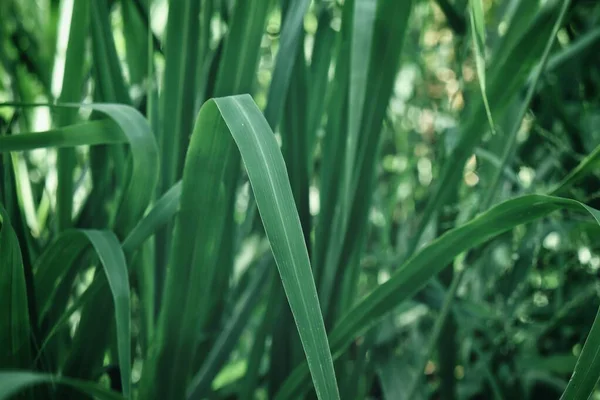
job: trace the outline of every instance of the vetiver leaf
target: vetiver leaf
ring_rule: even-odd
[[[118,143],[124,140],[130,145],[132,166],[130,176],[126,177],[125,186],[114,221],[114,228],[118,237],[124,237],[143,214],[151,199],[156,185],[158,172],[158,151],[155,139],[151,131],[147,120],[136,110],[130,106],[114,104],[96,104],[80,105],[68,104],[56,105],[34,104],[33,106],[48,106],[72,110],[81,107],[89,108],[107,115],[114,122],[91,122],[87,123],[50,131],[46,133],[33,133],[30,141],[28,133],[13,136],[0,136],[0,151],[32,150],[36,148],[56,146],[65,147],[72,147],[77,145]],[[0,103],[0,106],[20,106],[14,103]],[[115,122],[122,132],[118,133],[114,126]],[[45,138],[45,134],[51,134],[53,138]]]
[[[275,139],[260,112],[249,96],[240,96],[214,100],[216,105],[221,113],[240,151],[250,179],[258,207],[281,277],[282,282],[295,319],[311,372],[317,395],[320,399],[330,399],[339,398],[331,356],[327,348],[327,341],[315,286],[305,245],[303,241],[299,221],[289,183],[285,174],[285,167]]]
[[[360,128],[361,132],[356,153],[351,191],[352,200],[348,227],[341,233],[345,236],[342,250],[337,265],[332,265],[344,279],[335,280],[332,292],[335,296],[344,297],[352,302],[358,275],[358,255],[362,248],[368,219],[368,211],[371,206],[371,197],[363,194],[372,192],[383,121],[393,88],[403,46],[404,38],[413,6],[413,1],[398,2],[391,0],[377,3],[372,49],[369,62],[369,80],[367,86],[366,99],[374,99],[365,102]],[[331,302],[338,305],[337,316],[328,309],[326,315],[326,322],[332,321],[342,314],[344,306],[336,299]],[[335,173],[329,179],[336,180]],[[319,236],[318,240],[327,240]]]
[[[162,226],[169,222],[179,209],[182,185],[180,180],[172,187],[159,199],[155,203],[150,211],[138,223],[130,232],[123,242],[122,246],[123,250],[126,254],[131,254],[140,246]]]
[[[491,131],[495,133],[495,128],[487,96],[485,73],[486,75],[485,46],[486,41],[484,12],[482,0],[470,0],[470,16],[472,39],[474,47],[475,59],[478,78],[483,101]]]
[[[232,315],[213,346],[202,367],[193,377],[190,384],[187,389],[187,399],[200,399],[205,398],[211,386],[212,382],[226,361],[238,340],[260,297],[263,288],[267,281],[269,267],[271,267],[272,260],[270,256],[267,259],[260,262],[255,267],[254,275],[252,281],[238,301]]]
[[[89,145],[119,143],[126,143],[127,139],[124,134],[112,120],[102,120],[98,121],[86,122],[42,132],[33,132],[7,136],[0,136],[0,152],[25,151],[40,148],[54,148],[73,147],[83,145]]]
[[[588,399],[592,394],[600,376],[600,308],[582,349],[567,387],[561,397],[561,400],[571,400]]]
[[[558,209],[569,209],[588,212],[600,225],[600,212],[574,200],[542,195],[528,195],[501,203],[462,226],[449,231],[417,253],[394,272],[390,279],[349,310],[332,331],[329,336],[332,353],[336,358],[341,355],[346,347],[353,339],[385,314],[413,295],[433,277],[447,266],[458,255],[464,251],[477,246],[519,225],[537,220]],[[277,399],[295,398],[306,389],[307,375],[306,364],[296,369],[278,394]]]
[[[265,111],[265,116],[272,128],[275,128],[279,122],[292,74],[297,53],[301,43],[304,16],[310,4],[310,0],[292,0],[289,5],[282,22],[282,30],[276,62],[273,74],[272,82],[269,88],[268,101]]]
[[[124,254],[116,237],[112,232],[105,231],[85,230],[82,232],[87,238],[92,245],[104,269],[107,278],[114,302],[117,336],[118,356],[122,387],[125,398],[129,398],[131,393],[131,328],[130,293],[127,267]]]
[[[87,26],[89,19],[89,12],[90,2],[73,2],[70,30],[62,84],[62,89],[59,101],[63,103],[68,102],[80,102],[82,94],[86,53],[85,49]],[[69,228],[71,224],[73,202],[73,173],[75,165],[75,154],[74,149],[66,148],[58,151],[57,165],[58,183],[56,206],[58,226],[59,231]],[[58,109],[54,123],[59,127],[72,124],[75,120],[77,113],[77,109]]]
[[[123,104],[130,104],[131,100],[125,82],[117,54],[111,27],[110,20],[109,6],[107,2],[101,1],[91,3],[91,33],[92,53],[94,62],[93,66],[93,70],[96,76],[96,89],[100,92],[99,101],[108,102],[113,102]]]
[[[41,256],[36,266],[36,286],[39,296],[40,322],[45,322],[49,329],[39,352],[43,352],[48,342],[64,322],[64,316],[56,321],[46,319],[51,315],[63,315],[68,299],[63,293],[68,293],[74,278],[78,271],[74,268],[81,255],[92,246],[100,261],[105,273],[110,288],[115,309],[119,364],[124,395],[129,396],[131,389],[131,351],[130,340],[131,332],[129,283],[127,267],[121,246],[114,234],[108,231],[86,230],[68,230],[61,234],[58,238]],[[87,289],[93,295],[102,294],[106,286],[93,284]]]
[[[22,259],[18,241],[4,208],[0,204],[0,303],[2,311],[0,315],[0,341],[2,345],[0,349],[0,368],[25,368],[30,367],[31,358],[30,341],[30,325],[28,307],[28,303]]]
[[[324,312],[327,316],[329,309],[329,302],[335,299],[332,291],[345,236],[348,226],[353,198],[353,194],[358,184],[358,174],[360,169],[356,170],[357,153],[361,132],[361,126],[370,72],[369,68],[377,3],[372,0],[357,0],[348,4],[354,7],[351,33],[350,50],[350,64],[348,93],[347,132],[344,145],[344,166],[341,172],[341,177],[337,176],[341,181],[339,197],[333,215],[333,239],[327,252],[321,285],[319,289]],[[382,57],[378,53],[376,57]]]
[[[20,371],[2,371],[0,374],[0,400],[9,399],[16,394],[28,387],[41,384],[59,384],[69,386],[81,392],[97,398],[101,400],[124,400],[125,398],[118,393],[110,391],[99,385],[79,380],[44,374]]]
[[[194,117],[195,84],[197,55],[198,46],[196,42],[199,32],[199,25],[198,21],[202,2],[194,0],[169,1],[169,11],[167,24],[164,79],[164,87],[161,99],[161,120],[163,125],[160,132],[159,141],[162,154],[162,169],[160,189],[161,193],[170,188],[181,175],[183,166],[183,159],[188,143],[188,136],[192,130]]]
[[[184,392],[181,386],[186,384],[190,365],[197,342],[198,331],[208,314],[210,281],[218,258],[218,245],[226,209],[223,204],[223,198],[234,182],[229,179],[231,166],[226,157],[235,141],[244,162],[292,311],[295,317],[318,394],[321,399],[339,399],[334,372],[309,261],[284,162],[274,136],[262,114],[248,95],[209,100],[201,109],[186,160],[182,190],[181,209],[177,217],[169,272],[166,285],[165,302],[160,315],[155,352],[149,368],[144,371],[142,396],[151,394],[163,398],[179,398]],[[160,384],[151,384],[160,377]],[[227,138],[228,133],[232,135],[234,140]]]
[[[549,193],[553,195],[562,195],[572,186],[591,173],[598,171],[598,167],[600,164],[600,146],[597,146],[591,154],[587,155],[556,187]]]

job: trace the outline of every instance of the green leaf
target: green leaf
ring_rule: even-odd
[[[30,326],[27,294],[21,253],[17,237],[10,223],[6,210],[0,204],[0,303],[1,307],[0,318],[0,340],[2,344],[0,352],[0,368],[25,368],[30,367],[31,358],[30,341]]]
[[[119,143],[124,136],[130,147],[132,165],[131,174],[127,177],[116,215],[114,219],[114,229],[118,237],[124,237],[137,222],[143,214],[152,198],[157,179],[159,166],[157,145],[147,120],[135,109],[129,106],[116,104],[91,104],[87,105],[64,104],[51,106],[61,110],[66,109],[89,108],[102,113],[108,116],[115,123],[97,122],[92,122],[55,130],[46,132],[52,135],[51,140],[44,137],[45,133],[27,133],[16,136],[0,136],[0,150],[5,151],[4,143],[13,146],[6,151],[21,150],[30,150],[41,147],[61,146],[66,147],[88,144],[98,144]],[[49,106],[46,104],[29,104],[4,103],[0,106]],[[122,133],[118,133],[114,128],[114,123],[119,127]]]
[[[131,101],[125,81],[116,49],[111,26],[110,19],[109,6],[107,2],[101,1],[91,3],[91,37],[93,61],[93,70],[95,74],[96,89],[99,93],[98,100],[104,102],[112,102],[131,105]]]
[[[310,4],[310,0],[293,0],[288,7],[282,22],[282,29],[276,61],[273,73],[272,83],[269,87],[268,102],[264,113],[267,120],[273,129],[278,125],[289,86],[298,50],[301,46],[301,39],[303,36],[303,26],[304,16]]]
[[[124,397],[129,399],[131,392],[131,326],[130,293],[127,267],[124,254],[116,237],[112,232],[104,231],[85,230],[81,232],[84,233],[92,245],[105,271],[114,302],[116,323],[119,366]]]
[[[588,399],[592,394],[599,379],[600,375],[600,309],[599,309],[587,338],[578,359],[574,370],[570,380],[565,390],[560,399],[563,400],[571,400]]]
[[[196,373],[187,389],[186,397],[189,399],[200,399],[205,398],[209,390],[214,379],[222,368],[238,340],[260,298],[263,288],[267,280],[268,268],[273,260],[269,257],[254,268],[259,270],[254,272],[254,276],[250,284],[238,301],[232,315],[226,325],[220,333],[218,338],[209,353],[201,369]]]
[[[600,165],[600,145],[595,148],[593,152],[588,155],[573,169],[569,173],[550,193],[552,195],[562,195],[566,193],[569,188],[590,174],[595,173]]]
[[[89,17],[90,2],[73,2],[68,44],[66,53],[61,92],[59,102],[63,103],[80,101],[82,97],[82,90],[85,79],[85,64],[86,53],[85,49]],[[69,147],[58,151],[57,165],[58,183],[56,205],[58,227],[59,231],[69,228],[71,224],[73,201],[73,174],[75,166],[75,151]],[[54,125],[59,127],[70,125],[75,122],[77,114],[75,109],[58,109],[55,118]]]
[[[180,212],[177,216],[163,308],[160,313],[155,350],[142,379],[142,397],[151,394],[163,398],[180,398],[186,385],[190,366],[210,305],[210,287],[218,257],[218,244],[227,210],[222,200],[237,182],[232,178],[231,164],[226,156],[236,144],[242,157],[254,192],[257,204],[299,332],[319,397],[323,399],[339,399],[334,371],[306,248],[284,162],[272,130],[249,95],[213,99],[204,104],[198,117],[185,163]]]
[[[363,332],[385,314],[412,296],[432,278],[450,264],[453,259],[464,251],[475,247],[519,225],[534,221],[560,209],[569,209],[588,212],[600,225],[600,212],[574,200],[542,195],[529,195],[506,201],[494,207],[462,226],[451,230],[422,249],[396,270],[389,280],[377,288],[347,312],[329,335],[332,353],[335,358],[339,357],[354,338]],[[296,369],[277,395],[278,399],[294,398],[306,389],[307,370],[305,365]]]
[[[232,135],[241,154],[255,195],[257,204],[265,229],[300,336],[311,372],[317,395],[320,399],[332,399],[339,398],[333,364],[327,346],[327,340],[309,260],[291,190],[286,174],[286,169],[276,141],[265,119],[249,96],[238,96],[214,100]]]
[[[199,20],[201,2],[196,0],[185,0],[183,1],[169,1],[169,11],[166,32],[164,81],[161,99],[161,117],[162,125],[159,137],[160,148],[162,153],[162,169],[160,189],[161,193],[171,187],[181,176],[185,153],[188,143],[188,137],[193,128],[197,53],[198,52]]]
[[[128,398],[131,391],[131,325],[130,296],[128,270],[120,243],[112,232],[92,230],[69,230],[62,233],[58,238],[41,256],[36,266],[36,284],[40,313],[40,322],[46,321],[50,327],[39,352],[42,353],[52,338],[63,325],[70,311],[64,312],[70,291],[75,276],[79,271],[75,268],[80,257],[91,245],[99,259],[105,273],[111,292],[114,305],[117,331],[117,341],[119,364],[124,395]],[[93,296],[105,294],[101,291],[107,286],[100,285],[95,282],[86,290]],[[57,321],[46,320],[49,315],[58,315]],[[73,351],[72,356],[76,358],[83,356]],[[101,353],[105,350],[101,348],[97,350]]]
[[[486,92],[486,73],[485,50],[485,42],[486,42],[484,13],[482,0],[470,0],[470,15],[472,39],[473,40],[475,57],[477,73],[483,101],[485,108],[488,121],[492,133],[495,133],[495,128]]]
[[[116,392],[110,391],[96,384],[79,380],[45,374],[21,371],[2,371],[0,374],[0,400],[9,399],[16,394],[28,387],[41,384],[57,384],[69,386],[81,392],[94,397],[100,400],[124,400],[125,398]]]
[[[16,135],[0,136],[0,152],[25,151],[40,148],[54,148],[73,147],[83,145],[126,143],[127,139],[122,130],[111,120],[101,120],[76,124],[41,132],[35,132],[23,133]]]
[[[151,236],[161,227],[168,223],[179,210],[182,186],[181,180],[174,185],[159,199],[155,202],[152,208],[137,224],[130,232],[123,242],[122,246],[123,250],[127,255],[131,254],[136,250]]]
[[[374,0],[355,0],[354,5],[350,49],[350,67],[349,76],[347,124],[348,129],[344,145],[344,166],[341,172],[341,176],[336,176],[341,182],[339,198],[333,212],[334,235],[326,255],[324,272],[319,290],[324,312],[328,314],[330,301],[335,300],[332,292],[339,262],[342,255],[343,244],[348,226],[353,196],[358,184],[358,174],[361,169],[356,169],[358,147],[361,133],[361,125],[369,80],[369,67],[370,61],[371,51],[377,4]]]

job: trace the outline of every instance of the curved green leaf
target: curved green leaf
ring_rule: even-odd
[[[227,210],[222,200],[236,183],[227,155],[231,153],[232,146],[237,145],[248,174],[265,229],[298,328],[319,399],[339,399],[334,370],[307,251],[284,162],[276,140],[267,122],[249,95],[242,95],[211,100],[204,104],[198,117],[184,168],[180,211],[177,216],[164,298],[157,331],[157,342],[150,360],[142,378],[142,397],[151,395],[163,398],[181,398],[187,383],[186,379],[210,305],[211,284],[217,265],[219,240]]]
[[[600,145],[595,148],[593,152],[588,155],[553,189],[550,194],[555,195],[562,195],[572,186],[591,173],[598,171],[598,166],[600,166]]]
[[[153,206],[146,216],[144,216],[130,232],[122,244],[123,251],[127,254],[131,254],[161,227],[171,220],[178,210],[180,202],[182,185],[180,180],[168,190]]]
[[[600,212],[574,200],[542,195],[528,195],[503,202],[465,224],[448,232],[422,249],[397,269],[390,279],[354,306],[339,322],[329,336],[332,352],[337,359],[354,338],[374,323],[382,316],[413,295],[434,276],[445,268],[457,256],[463,252],[479,245],[519,225],[534,221],[560,209],[569,209],[588,212],[600,225]],[[306,364],[297,368],[277,395],[278,399],[296,398],[299,393],[307,389],[306,384],[308,376]]]
[[[594,391],[597,382],[600,376],[600,308],[594,320],[592,327],[575,366],[575,368],[567,387],[560,399],[563,400],[571,400],[588,399]]]
[[[132,165],[131,174],[127,178],[125,188],[122,194],[120,204],[114,221],[115,231],[118,237],[124,237],[141,217],[146,209],[152,198],[157,181],[159,165],[157,145],[147,120],[134,108],[129,106],[116,104],[63,104],[57,105],[4,103],[0,106],[48,106],[58,108],[89,108],[100,112],[108,116],[122,130],[121,135],[111,128],[102,131],[102,127],[111,127],[112,123],[100,122],[92,122],[49,131],[54,136],[50,141],[40,137],[45,133],[25,133],[17,136],[13,139],[9,136],[0,136],[0,150],[5,151],[15,151],[11,149],[4,150],[5,143],[10,144],[18,150],[30,150],[41,147],[50,147],[120,143],[123,134],[130,147]],[[89,141],[85,141],[77,136],[84,136]]]
[[[106,389],[94,383],[87,382],[69,378],[37,373],[21,371],[2,371],[0,374],[0,400],[9,399],[14,395],[29,387],[42,384],[59,384],[69,386],[81,392],[94,397],[100,400],[124,400],[124,397],[117,393]]]
[[[125,143],[127,138],[115,123],[110,120],[102,120],[100,121],[94,121],[77,124],[42,132],[35,132],[4,136],[0,136],[0,152],[23,151],[39,148],[55,148],[70,147],[86,145]]]
[[[124,254],[116,237],[112,232],[104,231],[84,230],[82,232],[87,238],[92,245],[104,269],[110,287],[114,302],[116,323],[119,366],[124,397],[129,398],[131,391],[131,327],[130,294],[128,272]]]
[[[92,246],[99,259],[107,278],[115,308],[119,365],[124,395],[129,396],[131,386],[131,327],[130,296],[128,272],[123,251],[115,235],[108,231],[84,230],[73,230],[62,233],[56,241],[44,252],[38,261],[36,268],[36,285],[40,310],[40,323],[49,314],[50,308],[55,307],[57,315],[63,315],[66,306],[74,276],[78,272],[73,269],[76,262],[84,252]],[[65,318],[60,318],[56,321],[48,321],[51,327],[42,344],[41,353],[59,327],[64,323]],[[94,284],[87,291],[98,290]]]

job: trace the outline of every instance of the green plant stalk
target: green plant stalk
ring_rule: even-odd
[[[90,2],[85,1],[75,1],[73,5],[70,30],[63,77],[62,91],[58,101],[62,103],[80,102],[84,79],[86,33],[88,27]],[[58,150],[57,166],[58,182],[56,206],[57,220],[57,231],[63,231],[70,227],[73,209],[73,176],[75,165],[75,150],[70,148]],[[76,118],[77,111],[72,109],[61,109],[56,112],[55,126],[61,127],[72,124]]]

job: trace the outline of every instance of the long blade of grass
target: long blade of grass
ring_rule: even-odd
[[[81,392],[94,397],[100,400],[125,400],[123,396],[115,392],[109,390],[97,384],[75,379],[45,374],[21,371],[2,371],[0,374],[0,400],[9,399],[16,394],[31,386],[43,384],[57,384],[69,386]]]
[[[93,247],[98,257],[106,275],[112,295],[114,303],[117,335],[118,361],[123,392],[125,398],[129,398],[131,394],[131,327],[130,294],[128,272],[125,257],[117,238],[112,232],[104,231],[84,230],[82,232],[87,238]]]
[[[209,390],[214,379],[226,361],[238,340],[251,315],[253,310],[257,304],[263,288],[267,281],[268,266],[269,268],[272,261],[270,257],[255,267],[259,270],[254,272],[255,274],[250,284],[238,301],[233,314],[220,334],[201,369],[193,377],[190,384],[187,389],[186,399],[201,399],[205,398]]]
[[[309,156],[312,161],[313,151],[318,129],[321,124],[323,115],[325,110],[326,96],[328,89],[328,76],[334,51],[335,40],[337,35],[335,31],[331,28],[332,11],[324,6],[318,17],[318,26],[314,41],[314,47],[312,53],[309,74],[311,84],[307,89],[310,100],[308,106],[307,127]],[[312,162],[309,161],[309,165],[312,172]]]
[[[550,193],[552,195],[563,195],[571,187],[585,177],[592,173],[595,173],[600,165],[600,144],[588,155],[562,180],[558,184]]]
[[[307,11],[310,4],[310,0],[292,0],[288,7],[282,22],[282,29],[276,61],[271,84],[269,88],[268,101],[264,114],[273,129],[278,125],[289,86],[298,50],[301,44],[304,16]]]
[[[53,337],[63,325],[65,321],[64,311],[67,305],[70,288],[78,271],[77,264],[81,256],[91,245],[99,259],[106,275],[114,304],[117,335],[119,366],[124,395],[128,398],[131,391],[131,337],[130,300],[128,271],[124,255],[119,242],[112,232],[92,230],[68,230],[61,234],[57,240],[42,254],[36,265],[36,285],[40,310],[40,323],[51,328],[46,332],[39,354],[43,352]],[[101,293],[105,286],[93,285],[87,290],[94,295]],[[54,315],[59,316],[56,321],[51,320]]]
[[[40,148],[56,148],[73,147],[83,145],[126,143],[127,138],[114,122],[110,120],[100,120],[71,125],[62,128],[58,128],[47,131],[39,132],[22,133],[17,135],[4,136],[0,136],[0,152],[6,152],[25,151]]]
[[[71,102],[77,102],[81,100],[83,87],[86,50],[86,34],[88,27],[90,2],[73,2],[70,30],[63,77],[61,94],[58,101],[62,103]],[[58,230],[61,231],[70,227],[72,215],[73,199],[73,174],[75,166],[75,154],[74,149],[66,148],[58,151],[57,166],[58,182],[56,206]],[[77,109],[61,109],[56,113],[55,125],[59,127],[72,124],[75,120],[77,115]]]
[[[36,278],[37,300],[43,308],[40,318],[40,324],[46,317],[50,308],[57,304],[55,297],[62,291],[57,287],[62,286],[70,287],[73,280],[67,279],[69,268],[79,257],[84,247],[82,243],[85,239],[76,231],[67,231],[38,258]],[[179,202],[181,194],[181,181],[175,185],[156,202],[150,212],[140,221],[123,242],[121,246],[124,253],[130,257],[139,246],[175,215],[179,208]],[[42,353],[50,340],[66,323],[72,314],[80,308],[99,292],[102,286],[92,285],[67,311],[59,312],[60,318],[53,322],[46,322],[52,325],[45,337],[38,354]],[[64,305],[58,309],[64,310],[67,302],[58,302]]]
[[[187,139],[193,127],[196,71],[195,66],[198,48],[196,41],[199,33],[199,20],[201,2],[193,0],[169,1],[169,10],[166,35],[165,54],[164,86],[161,101],[162,110],[161,115],[163,125],[160,134],[160,143],[162,166],[161,183],[159,189],[161,193],[166,192],[181,176],[185,152],[188,143]]]
[[[181,384],[185,386],[190,365],[197,343],[197,336],[208,314],[210,287],[218,259],[218,242],[227,210],[222,200],[236,182],[231,180],[231,164],[226,156],[235,142],[245,164],[263,222],[298,328],[320,398],[339,398],[334,372],[307,252],[284,163],[275,138],[262,114],[247,94],[208,101],[201,109],[186,160],[182,190],[181,207],[176,222],[171,260],[163,306],[159,321],[157,345],[149,369],[145,369],[143,391],[159,396],[183,395]],[[163,378],[161,384],[151,384],[159,377]]]
[[[123,104],[131,104],[131,102],[116,49],[111,27],[110,20],[109,6],[107,2],[99,1],[91,3],[91,37],[93,62],[93,70],[95,74],[95,78],[96,90],[100,92],[99,99],[104,102],[111,102]]]
[[[325,259],[325,267],[320,288],[320,297],[324,312],[327,316],[329,309],[329,302],[334,300],[332,293],[335,278],[337,274],[337,268],[341,254],[350,215],[352,198],[358,181],[356,168],[357,152],[361,131],[361,125],[367,89],[369,74],[369,67],[377,2],[370,0],[354,0],[353,20],[351,32],[349,84],[348,92],[347,133],[344,145],[344,166],[341,171],[341,177],[335,177],[341,180],[341,185],[338,203],[334,209],[333,221],[334,227],[333,241]]]
[[[544,70],[556,36],[562,24],[568,8],[571,2],[570,0],[565,0],[551,32],[546,42],[545,48],[533,77],[524,100],[512,125],[512,129],[508,132],[501,162],[501,168],[498,168],[493,175],[487,191],[483,199],[483,207],[488,208],[495,196],[504,168],[508,163],[509,158],[513,151],[516,143],[518,132],[532,100],[541,76]]]
[[[2,309],[0,316],[0,341],[3,345],[0,351],[0,368],[25,368],[30,367],[31,358],[30,339],[30,328],[28,303],[22,259],[17,237],[10,223],[6,210],[0,204],[0,302]]]
[[[451,230],[422,249],[395,271],[391,278],[348,311],[329,335],[332,353],[337,359],[351,341],[385,314],[410,297],[426,284],[430,279],[441,271],[458,255],[464,251],[475,247],[519,225],[537,220],[558,209],[566,209],[588,212],[600,225],[600,212],[574,200],[542,195],[529,195],[506,201],[496,206],[462,226]],[[305,365],[295,371],[278,394],[277,399],[293,398],[306,389],[307,370]]]
[[[34,134],[30,143],[28,133],[15,136],[13,140],[6,136],[0,137],[0,144],[12,142],[15,149],[30,150],[40,147],[49,147],[53,142],[58,146],[72,146],[85,144],[116,143],[120,142],[123,134],[130,147],[132,165],[130,175],[126,178],[125,188],[120,198],[119,205],[114,221],[114,228],[118,237],[124,237],[137,222],[143,214],[151,199],[156,185],[159,165],[158,160],[158,150],[155,139],[150,129],[148,122],[137,110],[130,106],[115,104],[89,104],[85,105],[73,104],[50,105],[46,104],[30,104],[0,103],[0,106],[16,107],[21,106],[48,106],[59,109],[66,109],[73,110],[81,107],[88,108],[106,115],[119,127],[122,132],[121,136],[112,128],[114,124],[103,122],[95,122],[79,125],[77,129],[73,128],[49,131],[53,135],[52,139],[46,140],[42,137],[43,133]],[[88,138],[89,142],[82,141],[76,136],[82,136]],[[110,129],[100,130],[103,126]],[[5,151],[2,145],[0,151]]]
[[[137,225],[133,228],[123,242],[122,246],[125,253],[130,255],[161,227],[168,223],[173,217],[179,209],[182,187],[181,180],[172,187],[160,198],[156,201],[152,208],[144,218],[139,221]]]
[[[567,386],[560,399],[563,400],[570,400],[589,399],[593,392],[600,376],[600,308],[577,361],[575,368]]]
[[[483,101],[490,128],[493,134],[495,132],[495,127],[487,96],[486,81],[485,42],[486,44],[485,23],[483,5],[482,0],[470,0],[469,4],[472,39],[474,47],[475,59],[478,78]]]
[[[269,295],[266,309],[253,339],[253,344],[252,349],[248,357],[247,366],[247,371],[240,388],[239,392],[240,400],[251,400],[255,398],[255,392],[259,379],[261,362],[263,358],[267,338],[272,329],[280,305],[273,301],[279,293],[279,287],[280,283],[274,281],[275,274],[273,271],[269,279],[270,283]]]
[[[294,316],[312,375],[317,395],[321,399],[339,398],[331,356],[327,348],[327,341],[322,317],[306,249],[302,236],[298,215],[295,209],[293,197],[285,172],[285,166],[275,138],[269,128],[267,122],[249,96],[241,96],[214,100],[218,107],[240,151],[250,179],[258,207],[280,274],[283,285]],[[250,129],[240,129],[246,126]]]
[[[331,309],[327,310],[326,319],[328,323],[344,313],[339,298],[354,299],[353,293],[359,274],[357,270],[359,259],[358,255],[366,239],[367,224],[372,198],[363,194],[372,193],[378,157],[378,152],[384,118],[390,99],[399,65],[409,20],[413,6],[413,1],[399,2],[388,0],[377,3],[372,49],[369,62],[369,80],[367,86],[366,98],[360,128],[361,132],[356,151],[356,159],[352,167],[354,171],[350,193],[352,197],[351,206],[347,227],[342,233],[344,237],[343,246],[336,264],[329,265],[338,271],[337,275],[345,278],[334,280],[332,292],[335,298],[330,302],[338,308],[337,312]]]

